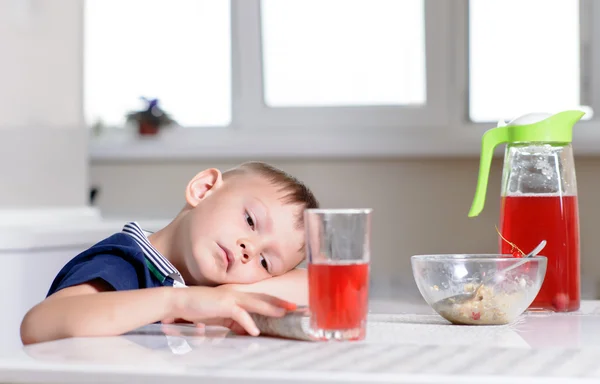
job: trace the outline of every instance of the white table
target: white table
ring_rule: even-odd
[[[204,331],[184,326],[147,326],[122,337],[79,339],[69,339],[39,344],[16,350],[0,350],[0,382],[81,383],[123,382],[166,383],[265,383],[269,382],[352,383],[505,383],[516,380],[525,383],[575,383],[600,382],[600,301],[584,301],[580,312],[568,314],[527,314],[511,326],[452,326],[422,305],[384,301],[373,301],[366,341],[351,343],[319,343],[292,341],[263,337],[254,338],[230,335],[224,328],[210,328]]]

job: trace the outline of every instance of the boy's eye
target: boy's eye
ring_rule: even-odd
[[[255,225],[254,221],[250,215],[246,212],[245,215],[246,221],[249,226],[254,229]]]
[[[265,258],[261,255],[260,258],[261,256],[261,264],[265,270],[269,271],[268,268],[268,264]]]

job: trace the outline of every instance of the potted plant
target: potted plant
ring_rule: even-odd
[[[142,110],[131,112],[127,114],[127,122],[134,122],[137,126],[139,134],[143,136],[152,135],[156,135],[159,131],[162,128],[170,125],[176,123],[167,113],[160,108],[158,99],[149,99],[142,97],[146,104],[146,108]]]

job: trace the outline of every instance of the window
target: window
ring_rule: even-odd
[[[589,112],[574,136],[581,154],[586,148],[600,153],[600,140],[591,111],[600,101],[600,31],[591,27],[600,19],[600,3],[592,0],[138,0],[85,0],[85,111],[88,124],[100,119],[116,127],[123,126],[125,113],[135,108],[140,96],[156,97],[181,126],[161,133],[154,141],[122,136],[118,128],[92,140],[90,153],[94,159],[149,158],[310,157],[360,157],[479,155],[482,133],[501,119],[506,121],[528,112],[553,112],[576,107]]]
[[[580,76],[580,35],[579,2],[571,0],[471,0],[469,12],[469,107],[471,120],[475,122],[489,122],[501,119],[509,120],[530,112],[554,112],[569,108],[579,107],[581,103]]]
[[[248,77],[259,79],[246,88],[255,89],[247,111],[259,129],[265,130],[301,129],[307,134],[315,135],[337,131],[338,138],[353,130],[365,131],[365,126],[372,133],[393,129],[410,129],[447,123],[447,100],[444,91],[448,75],[447,36],[443,15],[450,7],[444,3],[435,4],[420,0],[264,0],[255,2],[260,20],[256,35],[242,33],[240,45],[253,46],[258,53],[254,73],[247,73]],[[254,56],[248,56],[248,60],[240,59],[242,64],[251,67]],[[429,17],[433,21],[428,26],[424,21]]]
[[[126,113],[140,108],[140,97],[158,98],[161,106],[183,126],[199,127],[204,126],[227,126],[231,120],[231,47],[230,2],[221,0],[86,0],[84,11],[84,103],[86,122],[91,125],[101,120],[108,126],[124,126]]]
[[[424,8],[423,0],[327,0],[263,0],[261,9],[265,102],[270,107],[397,105],[422,105],[426,103]]]

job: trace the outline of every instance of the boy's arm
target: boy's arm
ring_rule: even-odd
[[[21,339],[24,344],[29,344],[69,337],[84,336],[108,336],[122,334],[138,327],[158,321],[171,315],[174,309],[173,288],[164,287],[135,290],[105,292],[108,287],[99,282],[92,282],[62,289],[49,297],[31,309],[25,316],[21,324]]]
[[[24,344],[29,344],[69,337],[116,336],[148,324],[171,318],[180,318],[194,323],[201,322],[222,325],[234,329],[243,330],[252,335],[258,335],[259,331],[249,313],[255,313],[267,316],[283,316],[287,310],[295,309],[295,305],[267,295],[221,290],[209,287],[196,287],[180,288],[164,287],[105,292],[106,286],[87,283],[62,289],[34,307],[25,316],[21,325],[21,339]]]
[[[229,289],[246,292],[265,293],[294,303],[298,305],[308,305],[308,278],[306,269],[297,268],[288,272],[283,275],[274,277],[251,284],[226,284],[218,287],[222,289]]]

